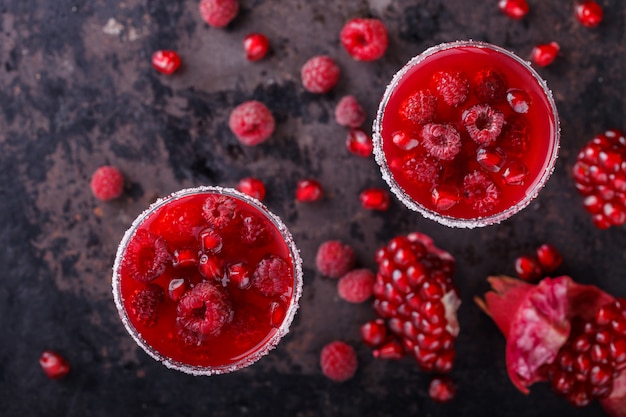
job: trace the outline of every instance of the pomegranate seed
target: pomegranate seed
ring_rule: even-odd
[[[526,0],[500,0],[498,3],[498,7],[501,12],[510,18],[517,20],[522,19],[529,11],[529,6]]]
[[[39,359],[39,363],[42,369],[49,379],[60,379],[66,376],[70,372],[70,367],[67,361],[59,354],[53,351],[49,350],[45,350],[41,355]]]
[[[536,280],[540,277],[542,272],[539,264],[535,258],[530,256],[523,255],[517,258],[515,262],[515,270],[518,276],[522,279],[526,281],[532,281]]]
[[[360,331],[363,342],[372,347],[376,347],[381,345],[386,340],[387,334],[386,328],[383,319],[377,319],[372,321],[368,322],[361,326]]]
[[[287,309],[283,303],[275,301],[271,303],[270,308],[270,325],[275,328],[279,328],[283,322],[286,315]]]
[[[431,200],[438,210],[445,211],[451,208],[459,202],[461,198],[461,196],[459,188],[453,185],[442,185],[434,187],[431,193]]]
[[[594,1],[584,1],[575,6],[575,14],[578,21],[584,26],[591,28],[595,27],[599,25],[603,18],[603,10],[601,6]]]
[[[381,359],[401,359],[404,355],[404,350],[401,344],[394,340],[386,343],[378,349],[373,351],[373,357]]]
[[[251,177],[247,177],[240,180],[237,185],[236,189],[241,192],[255,198],[260,201],[264,199],[266,192],[265,184],[261,180]]]
[[[215,253],[219,253],[222,248],[223,244],[220,234],[210,227],[201,231],[199,236],[201,245],[202,251],[207,252]]]
[[[499,172],[503,166],[506,161],[506,156],[502,150],[498,148],[484,147],[485,146],[478,148],[476,155],[476,160],[482,167],[491,172]]]
[[[152,56],[152,65],[154,69],[166,75],[170,75],[174,73],[180,66],[181,60],[179,56],[175,51],[167,50],[159,50],[154,52]]]
[[[323,189],[320,183],[313,179],[306,179],[298,181],[296,188],[296,192],[295,197],[297,201],[302,202],[314,202],[320,200],[323,196]]]
[[[185,292],[187,287],[185,278],[176,278],[171,280],[168,286],[168,292],[170,299],[176,302],[180,299]]]
[[[371,210],[384,211],[388,209],[390,205],[390,198],[389,193],[387,190],[379,188],[370,188],[361,192],[359,197],[362,207],[366,209]]]
[[[198,263],[198,254],[196,250],[192,249],[178,249],[174,251],[173,258],[173,263],[172,263],[174,267],[183,267],[196,266]]]
[[[523,185],[528,174],[528,170],[525,165],[520,162],[516,161],[510,161],[503,167],[502,172],[502,177],[507,185],[512,185],[514,186]]]
[[[251,284],[250,273],[245,263],[236,263],[228,266],[227,271],[230,282],[234,283],[237,288],[241,289],[245,289],[249,288]]]
[[[536,255],[540,265],[544,273],[548,273],[552,272],[558,268],[562,262],[562,257],[558,250],[553,246],[549,244],[542,244],[536,251]]]
[[[246,57],[250,61],[259,61],[265,57],[269,49],[269,42],[268,38],[264,35],[260,33],[252,33],[245,36],[243,41],[243,45]]]
[[[525,91],[517,89],[510,89],[507,93],[506,98],[508,103],[512,110],[513,110],[517,113],[523,114],[527,113],[530,107],[530,96]]]
[[[354,154],[358,156],[366,158],[370,156],[373,150],[373,143],[371,138],[366,132],[359,128],[351,128],[348,133],[346,140],[346,146],[349,151]]]
[[[202,255],[199,261],[199,271],[203,277],[217,280],[221,281],[224,276],[223,262],[218,258],[213,256]]]
[[[429,395],[431,399],[440,403],[447,402],[453,399],[456,393],[456,388],[453,382],[449,377],[442,376],[438,376],[433,378],[429,386]]]
[[[555,59],[561,47],[555,42],[550,42],[552,43],[538,45],[534,47],[531,53],[531,59],[534,64],[540,67],[544,67],[550,65]]]
[[[616,363],[621,364],[626,362],[626,339],[620,339],[614,341],[610,343],[609,347],[611,356]]]
[[[419,141],[415,138],[403,131],[398,131],[393,133],[392,138],[392,142],[399,148],[403,150],[410,150],[418,146]]]

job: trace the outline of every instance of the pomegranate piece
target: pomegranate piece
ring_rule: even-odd
[[[328,92],[337,84],[341,72],[339,67],[333,59],[324,55],[320,55],[311,58],[305,63],[301,69],[301,76],[303,87],[309,92],[316,94],[322,94]]]
[[[94,171],[90,183],[90,187],[93,194],[98,200],[105,201],[114,200],[122,195],[124,187],[124,176],[116,167],[110,166],[101,166]]]
[[[362,339],[364,343],[371,347],[377,347],[383,344],[387,338],[387,329],[385,323],[383,319],[377,319],[366,323],[361,326],[360,331]]]
[[[260,180],[256,178],[252,177],[241,178],[236,187],[237,190],[254,198],[260,201],[264,199],[266,192],[266,188],[264,183]]]
[[[560,48],[559,44],[555,42],[550,42],[552,43],[536,45],[533,49],[531,53],[531,61],[536,65],[540,67],[544,67],[550,65],[556,58],[559,52]]]
[[[180,67],[181,63],[180,57],[177,52],[170,50],[159,50],[154,52],[151,60],[153,68],[159,72],[166,75],[172,75]]]
[[[70,370],[70,366],[68,362],[58,353],[54,351],[50,350],[44,350],[39,359],[39,363],[42,369],[48,378],[53,379],[60,379],[64,377],[68,374]]]
[[[295,197],[296,201],[303,202],[313,202],[321,200],[323,196],[323,189],[320,183],[313,179],[305,179],[298,181],[296,186]]]
[[[184,248],[180,249],[176,249],[173,254],[172,265],[177,268],[194,266],[198,266],[198,251],[194,249],[189,249]]]
[[[246,59],[250,61],[258,61],[264,58],[269,50],[269,46],[270,46],[268,38],[264,35],[260,33],[250,33],[244,37],[243,43],[243,47],[245,52]]]
[[[349,272],[354,266],[356,260],[353,249],[348,245],[336,240],[330,240],[322,243],[318,248],[316,255],[316,266],[319,272],[325,276],[332,278],[339,278]]]
[[[499,10],[504,14],[510,18],[515,20],[519,20],[528,14],[529,10],[529,6],[526,0],[499,0],[498,5]]]
[[[527,113],[530,108],[530,97],[526,91],[518,89],[511,89],[507,91],[506,99],[509,105],[514,112],[523,114]]]
[[[418,139],[403,131],[398,131],[393,133],[392,138],[392,142],[398,147],[403,150],[407,151],[416,148],[419,144]]]
[[[386,27],[381,20],[373,18],[355,18],[350,20],[345,24],[340,33],[340,41],[345,49],[355,60],[362,61],[371,61],[376,60],[383,56],[388,46],[388,35]]]
[[[170,299],[175,302],[179,301],[187,289],[187,284],[186,279],[182,278],[175,278],[170,281],[168,285],[168,294]]]
[[[330,379],[336,382],[343,382],[352,378],[356,372],[358,364],[356,354],[352,346],[342,341],[335,341],[326,345],[322,350],[320,356],[320,364],[323,374]]]
[[[591,28],[595,27],[599,25],[603,18],[603,10],[601,6],[595,1],[587,0],[588,1],[583,1],[576,5],[575,10],[575,14],[577,19],[583,26]]]
[[[373,142],[371,137],[363,130],[359,128],[351,128],[348,133],[346,140],[346,146],[349,151],[354,154],[361,157],[365,158],[369,157],[372,153],[373,149]]]
[[[437,376],[432,379],[428,391],[430,398],[437,402],[443,403],[448,402],[453,399],[456,393],[456,387],[451,378],[444,376]]]
[[[378,188],[370,188],[361,192],[359,197],[362,207],[368,210],[387,211],[390,205],[390,198],[389,193],[386,189]]]

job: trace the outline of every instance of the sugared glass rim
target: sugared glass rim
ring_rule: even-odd
[[[169,368],[193,375],[214,375],[232,372],[248,366],[254,363],[271,351],[288,332],[297,310],[302,292],[303,279],[302,260],[291,234],[280,218],[274,214],[262,203],[256,199],[234,189],[215,186],[202,186],[193,188],[182,189],[166,197],[160,198],[137,217],[125,233],[118,247],[113,267],[112,284],[112,290],[115,303],[119,315],[126,330],[140,347],[149,355]],[[148,216],[164,205],[183,197],[202,193],[220,194],[236,198],[254,207],[271,221],[279,231],[288,248],[294,274],[294,288],[286,314],[282,323],[260,349],[233,363],[221,366],[195,366],[176,361],[163,355],[150,346],[141,336],[130,321],[126,311],[121,293],[121,277],[119,273],[122,257],[129,242],[137,229]]]
[[[387,87],[379,105],[373,125],[373,138],[375,159],[380,168],[382,176],[398,199],[408,208],[419,213],[424,217],[450,227],[467,228],[474,228],[497,224],[509,218],[530,204],[537,196],[539,192],[545,185],[555,168],[560,145],[560,123],[556,106],[552,93],[547,84],[531,66],[529,62],[520,58],[512,52],[496,45],[480,41],[467,40],[443,43],[429,48],[420,54],[414,57],[395,74]],[[524,199],[504,211],[488,216],[466,219],[443,215],[428,208],[412,199],[395,180],[390,170],[383,151],[382,122],[386,106],[394,90],[405,75],[416,65],[435,53],[459,47],[472,47],[482,49],[489,49],[504,54],[520,64],[531,74],[541,88],[546,97],[553,115],[552,122],[554,133],[552,150],[544,172],[532,189],[529,189]]]

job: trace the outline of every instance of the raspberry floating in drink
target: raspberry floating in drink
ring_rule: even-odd
[[[559,52],[560,48],[559,44],[555,42],[549,42],[551,43],[536,45],[531,52],[531,59],[534,64],[540,67],[544,67],[550,65],[556,58]]]
[[[301,69],[301,78],[303,86],[309,93],[321,94],[329,92],[338,82],[341,72],[339,67],[333,59],[325,55],[320,55],[311,58],[305,63]]]
[[[148,354],[171,368],[197,375],[209,375],[230,372],[252,364],[274,347],[286,333],[297,309],[302,283],[301,260],[289,233],[281,221],[255,199],[234,190],[217,187],[201,187],[180,191],[155,203],[135,221],[122,240],[116,258],[113,277],[113,293],[120,316],[129,333]]]
[[[558,154],[559,126],[555,103],[543,80],[526,62],[508,51],[493,45],[471,41],[461,41],[433,47],[413,59],[394,76],[381,101],[373,131],[374,153],[384,178],[394,193],[405,205],[429,218],[452,227],[478,227],[500,222],[526,207],[538,193],[552,173]]]

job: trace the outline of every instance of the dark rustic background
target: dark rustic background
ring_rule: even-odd
[[[5,416],[199,416],[281,416],[600,416],[598,403],[577,411],[540,383],[527,398],[508,381],[504,363],[504,339],[494,325],[474,305],[471,298],[486,291],[485,276],[497,273],[513,274],[513,259],[547,241],[560,248],[566,259],[558,272],[626,297],[625,229],[595,230],[584,210],[569,173],[579,149],[595,134],[610,128],[624,129],[626,94],[626,12],[623,0],[601,0],[606,18],[596,30],[582,27],[574,18],[574,0],[529,0],[532,12],[522,21],[511,21],[497,10],[497,1],[429,0],[326,1],[322,0],[242,0],[240,16],[226,29],[210,29],[199,17],[197,1],[135,0],[0,0],[0,267],[0,415]],[[388,80],[410,58],[436,43],[469,38],[495,43],[527,58],[534,44],[557,41],[563,49],[553,65],[539,70],[554,92],[561,118],[562,144],[556,171],[537,201],[504,224],[475,230],[450,229],[422,218],[394,201],[386,213],[367,212],[360,207],[357,194],[366,187],[384,185],[374,161],[350,155],[344,147],[345,130],[333,122],[334,105],[344,94],[355,94],[372,117]],[[193,377],[166,369],[137,348],[117,317],[110,290],[111,268],[117,244],[134,217],[156,198],[184,187],[213,184],[231,186],[248,174],[259,177],[268,185],[267,205],[285,220],[300,247],[305,266],[304,293],[292,330],[275,351],[251,367],[233,374],[215,377]],[[452,375],[458,385],[458,396],[448,405],[435,404],[426,395],[430,376],[419,371],[412,359],[393,362],[375,360],[359,339],[358,326],[374,316],[369,305],[350,305],[336,296],[336,281],[321,277],[314,268],[316,246],[327,239],[340,239],[354,246],[360,266],[374,268],[373,252],[393,236],[416,230],[429,234],[458,260],[456,279],[462,295],[458,357]],[[384,58],[372,63],[355,62],[339,45],[338,32],[349,18],[369,15],[381,18],[390,30],[390,46]],[[226,127],[232,107],[253,97],[267,103],[277,119],[277,131],[269,141],[255,148],[243,148]],[[317,362],[323,345],[339,337],[356,346],[360,364],[356,377],[341,385],[322,376]],[[298,70],[309,57],[323,53],[334,57],[342,68],[342,78],[334,91],[321,97],[304,92]],[[101,164],[117,165],[129,180],[124,198],[111,203],[96,202],[89,190],[90,174]],[[62,381],[49,381],[37,365],[43,349],[56,349],[71,362],[71,374]],[[241,45],[243,37],[254,30],[268,35],[273,53],[261,62],[246,62]],[[309,205],[294,202],[293,193],[297,179],[314,176],[326,187],[325,201]],[[172,77],[160,75],[151,68],[150,55],[159,48],[179,51],[184,68]]]

